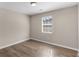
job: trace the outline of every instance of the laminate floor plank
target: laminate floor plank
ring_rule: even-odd
[[[78,52],[73,50],[64,48],[57,46],[48,44],[41,42],[33,40],[30,40],[17,44],[14,45],[3,49],[0,49],[0,57],[76,57]]]

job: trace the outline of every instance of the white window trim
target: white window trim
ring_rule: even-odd
[[[52,24],[43,24],[43,16],[42,18],[42,22],[41,20],[42,26],[42,33],[49,33],[49,34],[53,32],[47,32],[43,31],[43,25],[54,25]]]

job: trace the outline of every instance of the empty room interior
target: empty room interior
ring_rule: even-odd
[[[78,43],[79,39],[79,28],[78,23],[79,23],[78,19],[79,9],[78,11],[79,6],[77,2],[0,2],[0,57],[78,57],[79,55],[78,51],[79,51]]]

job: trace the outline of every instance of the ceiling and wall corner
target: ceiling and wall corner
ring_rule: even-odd
[[[77,4],[77,2],[37,2],[36,6],[31,6],[30,2],[0,2],[0,8],[6,9],[14,11],[25,14],[29,15],[33,15],[41,13],[50,11],[63,8],[69,7]]]

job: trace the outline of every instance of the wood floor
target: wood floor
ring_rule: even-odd
[[[44,43],[32,40],[28,40],[28,41],[23,42],[16,45],[5,48],[0,50],[0,57],[73,57],[77,56],[77,51],[72,51],[74,50],[67,49],[60,47],[55,46]]]

